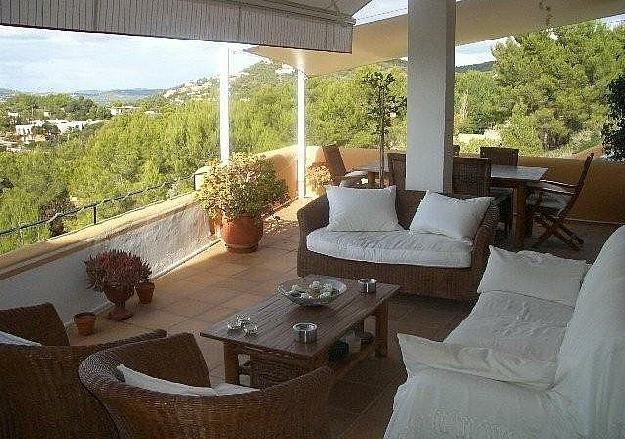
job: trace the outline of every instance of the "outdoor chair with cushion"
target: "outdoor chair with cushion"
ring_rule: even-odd
[[[389,175],[389,186],[395,185],[398,190],[406,190],[406,153],[392,153],[388,152],[387,156]]]
[[[367,178],[367,173],[363,171],[355,171],[347,172],[338,144],[331,144],[322,147],[324,153],[326,164],[331,176],[333,184],[338,186],[357,187],[362,186],[362,181]]]
[[[22,338],[29,345],[0,343],[0,403],[2,407],[0,415],[0,438],[116,438],[117,432],[112,420],[102,405],[82,385],[78,376],[78,368],[81,362],[90,355],[103,349],[139,341],[164,337],[166,331],[158,330],[135,337],[110,343],[88,346],[70,346],[64,326],[52,304],[47,303],[39,305],[5,310],[0,310],[0,331]]]
[[[480,147],[480,157],[490,159],[491,165],[518,166],[519,150],[515,148],[499,147]],[[507,231],[511,229],[512,223],[512,196],[513,192],[511,188],[495,187],[491,189],[491,193],[496,199],[501,200],[499,203],[501,221],[505,224]]]
[[[568,228],[564,224],[565,219],[579,197],[582,190],[594,156],[592,153],[585,161],[577,183],[571,184],[554,181],[543,180],[531,186],[533,193],[528,200],[528,206],[530,217],[543,226],[545,230],[532,247],[538,247],[553,235],[558,238],[575,250],[579,250],[584,241]]]
[[[263,438],[300,439],[316,439],[324,436],[318,431],[324,424],[325,405],[332,382],[330,369],[326,368],[319,369],[297,378],[262,390],[246,389],[246,393],[241,393],[242,386],[227,385],[215,386],[216,396],[204,396],[211,385],[208,368],[192,334],[179,334],[165,339],[143,342],[98,352],[85,360],[80,367],[80,378],[87,388],[106,406],[123,437],[140,439],[151,438],[200,438],[259,439]],[[126,367],[154,378],[196,387],[191,388],[192,393],[178,394],[158,392],[130,385],[125,382],[118,368],[122,364]]]
[[[454,194],[463,195],[467,195],[479,197],[490,196],[491,192],[490,182],[491,176],[491,163],[489,159],[466,157],[454,157],[453,164],[452,185]]]

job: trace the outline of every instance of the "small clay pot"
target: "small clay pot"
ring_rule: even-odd
[[[143,282],[139,284],[134,288],[138,296],[140,304],[148,304],[152,302],[153,294],[155,287],[153,282],[147,281],[149,282]]]
[[[114,308],[109,312],[107,316],[109,319],[118,321],[130,318],[133,314],[125,308],[125,302],[131,297],[133,290],[130,288],[112,286],[105,288],[104,292],[108,300],[114,304]]]
[[[95,313],[89,312],[82,312],[74,316],[74,322],[80,335],[87,336],[93,334],[95,325],[96,317]]]
[[[234,219],[222,218],[221,236],[228,250],[234,253],[250,253],[256,251],[260,240],[263,234],[263,223],[260,218],[248,216],[244,216]]]

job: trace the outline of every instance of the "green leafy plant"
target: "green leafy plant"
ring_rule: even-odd
[[[309,166],[306,171],[306,177],[309,183],[314,191],[319,192],[326,186],[332,183],[332,179],[331,174],[325,163],[316,162]]]
[[[625,74],[621,74],[609,84],[607,97],[609,105],[609,120],[604,126],[602,132],[604,139],[605,150],[609,157],[614,160],[625,160]]]
[[[120,250],[109,250],[100,253],[94,256],[90,256],[84,263],[89,282],[89,287],[102,292],[111,287],[132,291],[136,285],[149,279],[151,272],[149,265],[143,261],[140,257],[131,253]]]
[[[222,215],[229,219],[235,219],[246,216],[258,218],[270,213],[280,204],[287,200],[288,194],[286,182],[278,177],[271,162],[262,156],[240,153],[236,153],[231,156],[228,164],[223,164],[217,161],[208,162],[208,169],[202,186],[196,197],[212,218],[217,219]]]

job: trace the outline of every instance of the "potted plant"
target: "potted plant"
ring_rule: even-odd
[[[324,194],[326,186],[332,183],[332,179],[331,174],[325,163],[315,162],[308,167],[306,171],[306,177],[311,188],[315,194],[320,195]]]
[[[203,184],[198,193],[197,198],[213,220],[218,221],[221,217],[221,236],[229,251],[239,253],[248,253],[256,250],[263,233],[262,217],[270,213],[280,204],[286,201],[288,194],[286,182],[278,177],[271,162],[264,157],[248,154],[237,153],[232,155],[227,165],[216,161],[209,162]]]
[[[108,317],[113,320],[123,320],[132,316],[132,313],[125,308],[125,302],[130,298],[134,291],[136,285],[140,283],[142,262],[140,258],[127,252],[119,250],[110,250],[99,253],[95,256],[90,256],[88,260],[84,261],[87,274],[90,282],[89,286],[95,290],[103,292],[106,296],[108,300],[114,304],[114,308],[109,312]]]
[[[93,334],[95,325],[96,317],[95,313],[89,312],[82,312],[74,315],[74,322],[79,334],[85,336]]]
[[[152,302],[153,294],[155,287],[154,283],[150,279],[152,272],[150,267],[148,263],[142,260],[141,261],[141,265],[139,269],[139,283],[135,286],[135,290],[138,296],[140,304],[148,304]]]

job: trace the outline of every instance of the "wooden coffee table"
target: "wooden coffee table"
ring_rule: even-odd
[[[339,279],[347,285],[347,291],[329,305],[318,307],[302,307],[277,294],[241,312],[250,316],[259,325],[259,333],[254,336],[246,336],[240,331],[228,331],[227,326],[227,319],[214,325],[199,334],[202,336],[222,341],[224,345],[225,380],[229,383],[239,384],[240,373],[249,375],[252,387],[262,388],[288,380],[325,365],[332,367],[339,376],[343,374],[359,361],[374,352],[379,356],[386,356],[388,339],[388,301],[399,289],[398,285],[378,283],[376,294],[361,294],[356,280]],[[371,343],[362,345],[362,349],[358,353],[352,354],[337,362],[330,362],[329,352],[335,343],[347,332],[370,316],[375,317],[375,336]],[[310,344],[303,344],[295,340],[291,327],[297,322],[311,322],[318,325],[317,341]],[[311,276],[304,278],[303,282],[308,283],[323,276]],[[250,357],[241,364],[240,358],[242,355]]]

